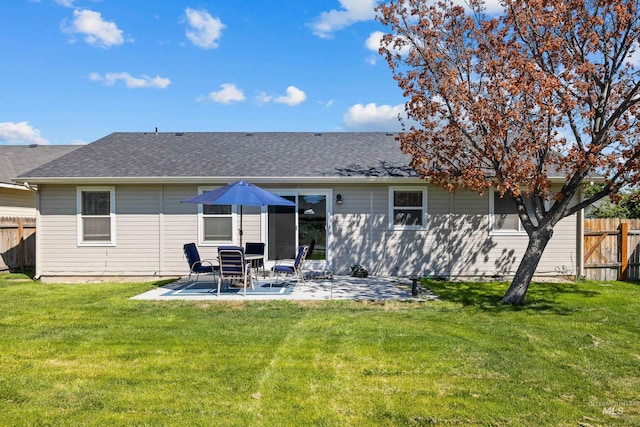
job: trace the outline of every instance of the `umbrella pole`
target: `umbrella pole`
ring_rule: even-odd
[[[243,241],[242,243],[243,237],[243,205],[240,205],[240,226],[239,233],[240,247],[242,247]]]

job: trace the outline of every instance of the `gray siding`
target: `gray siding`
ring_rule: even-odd
[[[344,195],[345,203],[334,208],[334,245],[336,249],[334,259],[334,271],[341,273],[348,272],[354,263],[362,263],[372,274],[389,275],[404,275],[416,273],[421,274],[440,275],[449,273],[451,261],[447,245],[449,233],[447,227],[450,220],[450,194],[439,188],[428,186],[427,204],[428,212],[426,230],[393,230],[389,228],[389,188],[386,184],[377,186],[355,187],[334,190]]]
[[[448,231],[444,237],[444,242],[448,246],[452,264],[449,275],[480,276],[495,272],[495,268],[492,264],[490,254],[496,243],[488,233],[489,221],[488,211],[489,205],[487,195],[481,196],[476,193],[468,192],[456,192],[453,198],[452,207]]]
[[[514,274],[528,243],[527,234],[511,235],[490,234],[489,229],[489,196],[463,191],[452,194],[438,187],[428,185],[428,217],[426,230],[408,231],[390,230],[388,226],[388,185],[359,187],[343,187],[334,189],[334,193],[342,193],[346,203],[334,207],[333,229],[334,233],[334,246],[333,269],[338,273],[348,273],[351,265],[361,263],[373,274],[388,275],[426,274],[431,276],[476,277],[508,276]],[[576,215],[559,222],[537,270],[538,275],[555,275],[574,274],[576,266]]]
[[[197,244],[197,204],[180,202],[197,194],[197,186],[184,185],[186,186],[166,185],[163,188],[164,199],[162,220],[163,226],[162,252],[163,260],[163,274],[183,274],[188,271],[187,263],[184,257],[182,248],[185,243],[193,242]],[[210,258],[217,254],[200,247],[201,258]]]
[[[424,184],[428,190],[427,228],[422,230],[391,230],[388,225],[389,186],[385,184],[339,185],[332,188],[334,196],[341,193],[345,202],[341,205],[334,204],[331,219],[330,261],[335,274],[347,274],[354,263],[362,263],[373,275],[416,274],[455,276],[489,276],[513,274],[527,245],[527,235],[493,235],[489,233],[489,196],[470,192],[449,193],[440,188]],[[188,267],[181,248],[185,242],[198,242],[198,204],[180,202],[197,193],[198,185],[116,185],[116,245],[112,247],[96,247],[78,246],[76,224],[76,186],[42,185],[40,189],[40,213],[37,237],[39,246],[38,273],[43,276],[171,276],[188,274]],[[576,235],[576,216],[564,220],[559,224],[538,268],[538,273],[548,275],[571,274],[575,271]],[[260,207],[244,207],[243,242],[262,240]],[[211,245],[198,245],[202,258],[216,258],[218,247]]]
[[[0,188],[0,216],[13,217],[27,217],[36,218],[36,199],[35,192],[33,191],[5,188]]]
[[[76,208],[76,186],[51,186],[47,185],[40,188],[40,220],[37,236],[41,251],[41,257],[38,261],[40,275],[156,275],[161,274],[159,212],[161,196],[160,186],[116,186],[116,247],[104,247],[78,246],[77,241]]]
[[[42,276],[167,276],[188,274],[188,267],[182,248],[185,243],[198,241],[198,204],[180,202],[198,193],[196,185],[115,185],[116,229],[116,245],[107,247],[77,246],[76,204],[76,186],[42,185],[41,190],[41,206],[38,239],[42,256],[38,261],[38,273]],[[261,241],[260,207],[245,207],[243,224],[245,229],[243,241]],[[202,259],[212,259],[217,257],[217,247],[212,245],[198,245]]]

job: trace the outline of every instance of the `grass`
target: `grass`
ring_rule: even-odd
[[[531,426],[623,426],[640,424],[640,286],[622,283],[532,284],[526,307],[507,307],[498,302],[507,285],[503,283],[467,283],[425,282],[442,300],[433,302],[251,302],[229,303],[135,301],[127,299],[159,284],[122,283],[56,285],[33,282],[21,275],[1,275],[0,288],[0,425],[23,426],[183,425],[187,426],[238,425],[394,426],[398,425]]]

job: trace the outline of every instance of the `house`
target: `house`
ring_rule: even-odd
[[[243,241],[265,242],[267,267],[278,259],[293,257],[297,245],[315,241],[315,249],[308,267],[346,275],[354,263],[363,264],[373,275],[397,275],[418,274],[453,277],[494,277],[514,274],[528,240],[511,205],[490,191],[483,195],[465,191],[452,193],[420,180],[408,166],[410,158],[401,152],[392,133],[181,133],[114,133],[19,176],[15,181],[38,186],[37,275],[47,280],[65,280],[71,277],[158,277],[188,274],[182,244],[195,241],[203,258],[216,258],[218,245],[238,244],[239,212],[235,206],[206,206],[181,202],[204,191],[242,179],[296,202],[296,207],[243,207]],[[577,273],[581,241],[579,215],[574,215],[559,223],[536,274],[553,276]],[[561,185],[562,176],[553,181]]]
[[[39,166],[78,148],[78,145],[34,145],[0,145],[0,271],[13,270],[23,271],[34,266],[35,262],[35,238],[36,196],[35,187],[20,183],[12,182],[11,178]]]
[[[46,163],[78,148],[78,145],[33,145],[0,145],[0,217],[36,217],[36,203],[35,188],[25,184],[13,182],[12,178]]]

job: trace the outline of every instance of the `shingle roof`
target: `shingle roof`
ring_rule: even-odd
[[[81,147],[77,145],[0,145],[0,183],[12,183],[11,179],[73,151]]]
[[[410,157],[402,153],[393,133],[337,133],[270,132],[248,133],[241,132],[223,133],[213,132],[153,133],[114,133],[26,173],[20,177],[34,179],[40,178],[127,177],[240,177],[249,179],[253,177],[344,177],[348,176],[373,177],[416,176],[415,172],[408,167]]]

